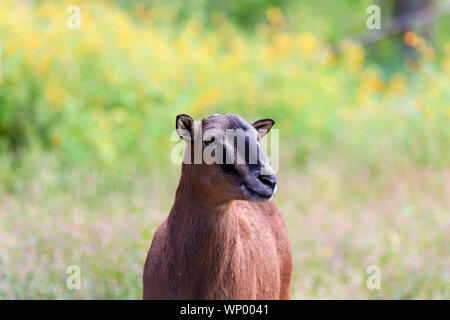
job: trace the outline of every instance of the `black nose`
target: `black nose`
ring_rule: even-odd
[[[274,188],[277,183],[277,179],[275,175],[261,175],[258,177],[260,181],[269,186],[273,188]]]

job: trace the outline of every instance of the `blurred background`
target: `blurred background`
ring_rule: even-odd
[[[143,264],[155,229],[169,213],[181,168],[170,161],[170,152],[178,141],[170,141],[177,113],[188,113],[197,120],[215,113],[235,113],[250,121],[267,117],[275,119],[280,138],[279,192],[274,200],[286,219],[293,248],[294,262],[293,299],[450,299],[450,167],[450,1],[426,0],[317,1],[275,0],[70,1],[8,0],[0,3],[0,299],[87,299],[141,299],[142,293],[141,279]],[[68,265],[80,265],[83,284],[79,291],[66,288]],[[381,30],[367,29],[368,7],[374,4],[381,8]],[[366,286],[369,265],[380,266],[382,288],[371,290]],[[69,5],[80,6],[81,30],[67,28]]]

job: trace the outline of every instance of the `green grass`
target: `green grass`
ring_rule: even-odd
[[[180,169],[170,161],[171,148],[178,142],[170,140],[177,113],[188,113],[197,119],[216,113],[236,113],[250,121],[266,117],[274,118],[280,134],[279,192],[274,200],[286,219],[294,254],[293,298],[450,299],[449,280],[450,148],[450,45],[445,21],[436,24],[436,41],[424,40],[425,47],[417,47],[418,63],[380,62],[373,49],[345,42],[337,52],[331,48],[335,41],[358,26],[361,3],[354,8],[345,28],[337,30],[339,13],[350,8],[350,1],[321,11],[337,13],[333,17],[320,14],[316,4],[302,5],[298,11],[302,27],[292,21],[296,15],[287,1],[283,11],[262,9],[256,20],[243,27],[240,19],[249,13],[242,7],[224,9],[228,16],[215,11],[210,17],[190,13],[179,22],[174,7],[135,8],[128,12],[106,2],[82,2],[82,31],[70,31],[65,28],[66,10],[62,1],[41,1],[29,7],[12,0],[0,8],[2,56],[2,82],[0,86],[0,298],[99,299],[106,298],[141,299],[141,278],[143,265],[154,231],[170,211]],[[66,288],[68,265],[80,265],[84,287],[77,291]],[[378,265],[381,269],[381,290],[366,289],[367,266]],[[387,42],[381,48],[395,48],[396,44]],[[276,2],[264,3],[272,8]]]
[[[374,174],[367,167],[355,165],[354,161],[333,150],[327,160],[307,162],[301,169],[288,168],[289,157],[283,157],[279,178],[279,191],[275,199],[287,222],[294,256],[294,273],[291,296],[295,299],[414,299],[449,299],[448,275],[449,251],[448,247],[450,171],[446,168],[414,166],[387,155],[383,167]],[[16,176],[14,192],[0,191],[1,207],[0,298],[97,299],[101,298],[140,299],[142,294],[141,278],[144,260],[154,231],[169,212],[179,174],[179,166],[169,164],[163,175],[157,173],[145,175],[123,176],[114,181],[105,181],[94,171],[55,171],[51,158],[43,155],[31,160],[23,170],[25,176]],[[67,265],[79,265],[84,283],[80,290],[66,289]],[[378,265],[381,269],[381,290],[369,290],[366,286],[368,265]],[[289,148],[282,143],[281,149]]]

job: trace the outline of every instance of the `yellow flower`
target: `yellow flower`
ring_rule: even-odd
[[[52,104],[56,106],[60,107],[64,104],[66,99],[67,99],[67,93],[61,88],[54,85],[49,85],[46,90],[45,95],[48,101]]]
[[[51,135],[50,141],[51,139],[51,144],[54,148],[58,148],[62,143],[63,142],[63,138],[60,132],[56,131],[54,131]]]
[[[53,17],[61,16],[61,14],[66,12],[62,9],[63,8],[58,7],[53,4],[49,3],[45,3],[37,7],[37,16],[41,19],[46,19],[51,20],[55,18]]]
[[[444,46],[444,47],[446,54],[446,55],[450,56],[450,42],[447,42]]]
[[[270,23],[274,25],[283,22],[283,12],[278,8],[275,7],[273,8],[268,9],[266,14],[268,19]]]
[[[428,61],[433,61],[435,58],[435,53],[434,49],[430,47],[427,47],[423,49],[422,52],[424,59]]]
[[[213,57],[216,53],[216,52],[218,45],[216,38],[212,37],[207,37],[203,42],[200,49],[201,51],[202,56],[207,57],[205,58]]]
[[[405,81],[404,77],[400,74],[399,75],[398,73],[393,76],[392,77],[389,85],[388,92],[392,94],[397,95],[403,94],[406,90]]]
[[[308,32],[307,32],[300,34],[297,38],[297,43],[303,53],[304,53],[308,56],[316,50],[317,46],[317,41],[314,35]]]
[[[326,48],[322,56],[322,60],[321,61],[324,67],[330,67],[336,64],[338,61],[337,57],[331,48],[327,47]]]
[[[136,3],[132,9],[133,14],[138,18],[138,19],[143,20],[148,18],[148,11],[143,3]]]
[[[273,42],[274,48],[273,48],[278,54],[278,56],[281,56],[287,53],[291,49],[292,45],[292,40],[290,36],[286,34],[282,33],[283,34],[275,34],[273,38]]]
[[[344,65],[354,71],[359,71],[364,61],[365,56],[365,52],[362,46],[357,45],[350,41],[343,41],[340,46],[341,50],[343,53]]]
[[[38,61],[36,68],[36,71],[41,74],[45,74],[48,72],[50,65],[51,62],[50,57],[47,56]]]
[[[443,71],[447,73],[450,72],[450,58],[448,57],[443,57],[441,63]]]
[[[184,31],[182,32],[186,35],[190,37],[193,37],[199,34],[199,33],[202,29],[202,26],[200,22],[196,20],[191,20],[187,25]]]
[[[405,44],[411,47],[417,47],[419,43],[419,37],[417,34],[412,31],[409,31],[405,33],[403,38]]]
[[[363,90],[367,90],[370,92],[381,92],[384,87],[384,82],[379,78],[378,74],[375,70],[371,69],[368,69],[364,74],[362,78],[363,82],[362,83],[361,89]]]
[[[206,91],[199,93],[195,99],[194,100],[192,107],[192,111],[196,113],[196,114],[200,114],[204,112],[210,105],[213,105],[217,103],[220,99],[222,95],[221,91],[220,91],[216,89],[210,89]]]

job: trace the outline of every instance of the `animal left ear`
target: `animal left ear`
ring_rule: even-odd
[[[193,118],[186,114],[179,114],[176,118],[176,130],[178,134],[182,139],[187,140],[192,140],[194,136],[194,122]]]
[[[260,139],[266,135],[271,129],[275,122],[273,119],[262,119],[256,121],[251,124],[258,132],[259,136]]]

